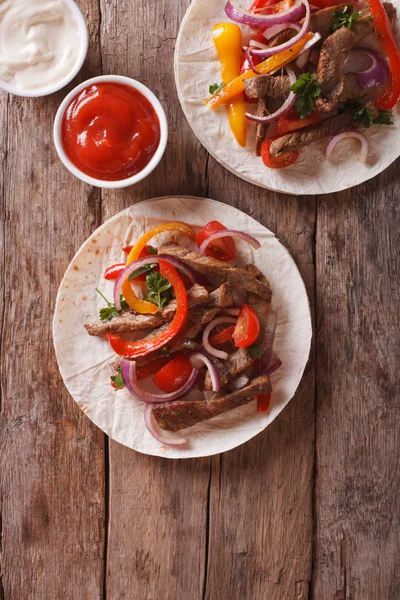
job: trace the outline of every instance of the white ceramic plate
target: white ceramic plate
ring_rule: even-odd
[[[294,395],[305,368],[309,355],[312,332],[309,304],[304,284],[294,261],[272,232],[239,210],[212,200],[190,197],[170,197],[150,200],[131,207],[118,214],[97,229],[78,251],[68,268],[59,289],[53,322],[53,337],[59,368],[65,384],[73,398],[92,421],[114,440],[142,453],[173,458],[185,458],[212,455],[229,450],[249,440],[270,424]],[[253,262],[268,276],[273,293],[272,308],[279,314],[274,348],[282,361],[283,367],[272,377],[273,391],[271,407],[267,413],[257,413],[254,402],[184,431],[188,444],[174,448],[163,446],[150,435],[145,427],[143,418],[144,406],[132,398],[126,389],[116,392],[110,387],[111,363],[115,356],[105,338],[89,336],[83,326],[86,322],[96,320],[104,303],[95,290],[96,286],[112,299],[113,282],[104,280],[103,273],[107,267],[124,259],[121,248],[135,241],[145,231],[165,221],[181,220],[195,227],[201,227],[212,219],[222,220],[227,227],[247,231],[259,239],[262,246],[257,252],[243,242],[237,242],[238,261]]]
[[[375,126],[368,130],[362,130],[370,142],[370,150],[367,163],[362,165],[357,159],[361,144],[356,140],[345,140],[338,146],[331,161],[325,160],[325,151],[329,138],[319,141],[301,150],[300,157],[295,164],[284,169],[269,169],[263,165],[261,158],[255,156],[254,145],[254,124],[249,124],[248,145],[245,150],[238,145],[231,134],[225,107],[212,111],[203,103],[208,95],[209,85],[221,81],[220,66],[212,38],[212,28],[216,23],[229,21],[224,11],[225,0],[193,0],[182,22],[176,45],[175,56],[175,77],[178,94],[185,115],[195,135],[214,158],[232,173],[253,184],[273,190],[297,195],[331,193],[346,189],[366,181],[383,171],[400,155],[400,112],[398,106],[394,113],[395,126]],[[400,48],[400,28],[397,20],[395,31],[397,42]],[[371,36],[363,42],[363,46],[375,46]],[[400,0],[393,0],[393,4],[400,15]],[[247,0],[242,0],[242,7],[246,6]]]

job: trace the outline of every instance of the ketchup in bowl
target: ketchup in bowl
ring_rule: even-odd
[[[68,157],[75,166],[86,175],[99,180],[112,181],[127,179],[143,170],[150,161],[156,151],[160,141],[160,125],[158,117],[150,101],[139,91],[128,85],[117,83],[105,82],[91,85],[78,93],[68,106],[63,117],[61,131],[62,144]]]

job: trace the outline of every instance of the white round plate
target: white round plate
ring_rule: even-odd
[[[212,37],[212,29],[216,23],[229,21],[224,11],[226,0],[193,0],[182,22],[175,49],[175,79],[179,98],[186,117],[194,133],[206,149],[220,164],[239,177],[253,184],[276,191],[298,195],[331,193],[347,189],[366,181],[383,171],[400,155],[400,115],[399,106],[394,112],[394,126],[374,126],[367,130],[362,130],[368,139],[370,148],[367,163],[363,164],[357,160],[361,144],[356,140],[341,141],[331,160],[326,160],[325,153],[329,138],[316,142],[300,151],[300,157],[292,166],[282,169],[270,169],[264,166],[261,158],[255,156],[255,124],[249,124],[247,149],[241,148],[236,142],[230,130],[226,111],[224,107],[213,111],[203,103],[208,96],[208,85],[221,82],[220,66]],[[400,29],[398,19],[394,28],[397,42],[400,48]],[[374,41],[370,35],[361,45],[374,47]],[[400,15],[400,0],[394,0],[393,4]],[[245,8],[247,0],[242,0],[241,5]]]
[[[212,455],[229,450],[249,440],[271,423],[293,396],[302,377],[309,355],[312,332],[309,304],[304,284],[294,261],[272,232],[239,210],[213,200],[190,197],[169,197],[149,200],[133,206],[116,215],[96,230],[78,251],[68,268],[59,289],[53,322],[53,337],[59,368],[67,389],[80,407],[92,421],[114,440],[142,453],[173,458],[186,458]],[[160,444],[146,430],[143,417],[144,406],[133,398],[126,389],[115,392],[110,385],[111,363],[115,357],[105,337],[90,337],[84,328],[84,323],[96,320],[104,302],[94,290],[97,286],[108,298],[112,298],[113,282],[103,279],[105,268],[123,259],[122,247],[134,242],[145,231],[163,222],[179,220],[198,228],[213,219],[220,220],[228,227],[249,232],[260,240],[262,247],[257,252],[243,242],[237,242],[238,261],[254,262],[268,277],[273,293],[272,308],[279,314],[274,347],[284,366],[272,377],[273,393],[270,411],[257,414],[254,402],[184,431],[187,445],[173,448]],[[155,245],[161,241],[155,238]]]

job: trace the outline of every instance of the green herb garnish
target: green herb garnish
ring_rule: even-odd
[[[352,119],[362,124],[365,128],[370,128],[374,121],[373,113],[371,109],[366,106],[362,106],[360,109],[355,112]]]
[[[350,29],[352,26],[354,21],[360,17],[360,11],[352,11],[352,8],[346,4],[342,9],[338,9],[333,12],[332,17],[332,25],[329,33],[333,33],[343,27]]]
[[[391,125],[395,123],[391,120],[393,116],[391,111],[379,110],[378,116],[374,118],[373,111],[367,106],[362,104],[356,100],[350,100],[345,103],[343,109],[338,110],[341,113],[345,112],[349,113],[353,113],[353,119],[357,121],[367,128],[374,124],[378,124]]]
[[[143,274],[146,273],[150,272],[156,265],[157,264],[147,264],[140,267],[134,271],[129,275],[128,280],[131,281]]]
[[[394,123],[392,119],[393,115],[391,111],[384,110],[380,110],[378,115],[373,121],[374,124],[376,124],[393,125]]]
[[[121,306],[122,311],[117,311],[115,305],[107,300],[107,299],[99,289],[95,288],[97,293],[104,299],[107,304],[107,307],[101,308],[99,313],[101,321],[106,322],[117,316],[119,314],[124,310],[128,310],[129,306],[125,299],[124,299],[122,295],[120,296]]]
[[[250,358],[257,359],[261,359],[262,357],[262,352],[260,348],[256,345],[254,344],[247,349],[247,354]]]
[[[146,282],[148,291],[146,299],[156,305],[160,308],[164,307],[172,298],[172,291],[170,282],[165,278],[161,276],[160,272],[151,271],[146,277]]]
[[[321,95],[321,88],[315,75],[308,73],[303,73],[295,83],[289,89],[296,94],[295,107],[301,119],[303,119],[309,116],[313,109],[315,99]]]
[[[153,255],[157,255],[158,254],[158,250],[152,246],[151,245],[147,245],[146,247],[149,254]]]
[[[225,84],[222,81],[220,84],[216,83],[210,85],[209,88],[209,92],[211,95],[215,95],[218,92],[223,88]]]
[[[125,384],[123,378],[121,369],[121,365],[118,365],[117,370],[117,374],[113,376],[110,377],[112,383],[115,390],[116,391],[124,388]]]

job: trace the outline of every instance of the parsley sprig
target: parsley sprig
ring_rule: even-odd
[[[97,293],[104,299],[107,304],[107,307],[101,308],[99,313],[101,321],[106,322],[117,316],[119,314],[124,310],[127,310],[129,307],[128,303],[125,300],[121,294],[121,311],[118,311],[113,303],[109,302],[102,292],[97,288],[95,288]]]
[[[218,92],[223,88],[225,84],[222,81],[220,84],[216,83],[210,85],[209,88],[209,92],[211,95],[215,95]]]
[[[162,277],[160,273],[155,271],[150,271],[146,277],[146,283],[148,290],[146,299],[156,305],[160,308],[164,307],[172,298],[172,291],[171,284],[166,278]]]
[[[113,376],[110,377],[112,383],[115,390],[116,391],[117,391],[124,388],[125,384],[123,378],[121,369],[121,365],[118,365],[117,370],[117,374]]]
[[[361,123],[363,127],[370,128],[374,124],[394,125],[392,118],[393,116],[391,111],[381,110],[375,118],[372,110],[368,106],[364,105],[357,101],[349,101],[344,104],[344,108],[341,112],[353,113],[353,120]]]
[[[131,281],[143,274],[146,273],[150,272],[156,265],[157,264],[148,264],[141,267],[140,267],[134,271],[129,275],[128,280]]]
[[[260,348],[257,345],[253,344],[247,350],[247,354],[250,358],[257,359],[261,359],[262,357],[262,352]]]
[[[321,88],[315,75],[316,74],[303,73],[291,87],[290,90],[296,94],[295,107],[301,119],[303,119],[309,116],[313,109],[315,99],[321,95]]]
[[[333,12],[332,17],[332,24],[330,32],[333,33],[343,27],[350,29],[352,26],[354,21],[360,17],[360,11],[356,10],[354,12],[350,6],[346,5],[342,9],[338,9]]]

